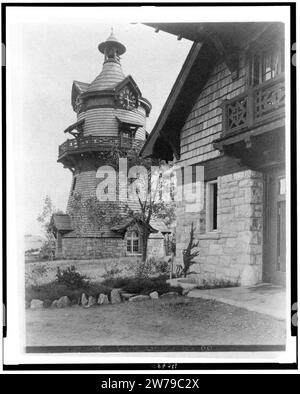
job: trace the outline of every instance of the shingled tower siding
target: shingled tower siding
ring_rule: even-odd
[[[81,201],[96,197],[96,191],[101,180],[96,176],[98,168],[104,166],[113,166],[116,176],[116,185],[112,179],[107,190],[111,193],[113,189],[116,194],[116,201],[101,201],[102,206],[109,218],[125,216],[124,209],[124,202],[118,202],[119,192],[118,159],[111,160],[110,152],[116,147],[121,148],[123,156],[128,156],[128,170],[131,165],[130,156],[134,149],[139,151],[144,143],[146,135],[146,119],[151,109],[150,103],[144,98],[132,77],[124,75],[119,58],[126,50],[125,46],[118,41],[112,32],[107,40],[99,45],[99,50],[104,56],[104,62],[100,74],[90,83],[85,83],[74,81],[72,91],[72,106],[77,115],[77,123],[69,127],[66,131],[74,134],[61,146],[59,152],[59,161],[72,170],[73,176],[66,213],[69,215],[72,231],[62,232],[62,246],[61,255],[66,258],[79,259],[116,257],[126,256],[126,239],[119,233],[111,230],[114,224],[106,222],[96,224],[83,209],[74,209],[74,204],[79,195]],[[133,210],[138,210],[140,205],[136,202],[128,203]]]
[[[262,174],[249,170],[217,177],[218,192],[217,211],[217,230],[211,232],[207,231],[206,222],[206,202],[201,212],[193,213],[187,212],[186,205],[183,201],[177,205],[176,254],[177,263],[182,263],[182,253],[189,241],[190,228],[192,221],[196,229],[196,238],[199,242],[199,256],[195,258],[196,263],[191,269],[197,273],[192,275],[200,284],[204,280],[210,282],[218,280],[226,280],[241,284],[255,284],[262,280],[263,187]],[[218,157],[221,153],[213,147],[213,141],[220,137],[222,129],[222,101],[236,96],[244,92],[246,83],[244,61],[240,59],[239,78],[233,81],[230,72],[224,63],[220,63],[215,67],[202,91],[194,105],[181,131],[181,157],[179,163],[184,167]]]

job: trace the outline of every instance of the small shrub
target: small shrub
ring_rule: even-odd
[[[199,242],[194,242],[194,226],[192,222],[190,233],[190,236],[189,243],[186,249],[183,250],[183,266],[182,273],[184,277],[195,272],[190,271],[191,266],[195,264],[196,262],[192,260],[197,256],[199,255],[199,251],[192,251],[193,249],[198,247]]]
[[[120,288],[124,291],[131,293],[142,294],[149,295],[152,291],[156,291],[161,294],[171,291],[175,291],[182,295],[182,287],[173,287],[166,283],[166,276],[160,276],[155,278],[140,278],[136,277],[132,278],[131,277],[125,278],[118,278],[114,279],[106,280],[102,283],[103,285],[115,288]]]
[[[161,261],[156,261],[154,262],[154,266],[156,273],[161,274],[168,274],[170,271],[170,263],[166,261],[163,261],[159,260]]]
[[[116,262],[113,263],[109,269],[107,266],[107,264],[104,264],[105,274],[101,275],[104,277],[102,278],[109,279],[114,278],[118,276],[122,273],[123,270],[118,267],[119,264],[117,260]]]
[[[139,261],[134,261],[129,264],[128,271],[132,273],[133,277],[142,278],[149,278],[155,275],[168,274],[170,270],[170,266],[168,262],[162,261],[157,259],[153,257],[149,257],[145,262]]]
[[[58,299],[63,296],[68,296],[71,301],[78,301],[81,297],[82,293],[84,293],[88,296],[98,297],[100,293],[108,295],[110,294],[112,288],[109,287],[98,282],[91,283],[81,288],[73,289],[65,284],[59,283],[56,281],[40,285],[27,287],[25,290],[25,298],[28,303],[33,299],[39,299],[43,301],[48,305],[56,299]]]
[[[152,263],[152,259],[150,258],[151,259],[146,259],[146,261],[136,261],[132,263],[130,268],[133,273],[134,277],[141,278],[148,278],[152,275],[154,274],[154,268]]]
[[[238,281],[234,281],[219,279],[221,280],[213,280],[209,281],[203,280],[202,284],[196,287],[196,289],[203,289],[201,290],[209,289],[226,288],[233,287],[237,287],[239,286],[239,282]]]
[[[73,289],[83,288],[88,286],[89,282],[89,278],[86,276],[76,271],[76,269],[74,265],[70,267],[65,268],[67,269],[61,270],[58,266],[57,269],[56,279],[57,283],[65,285],[70,288]]]
[[[25,273],[25,280],[26,286],[34,285],[38,285],[47,275],[49,271],[49,265],[39,264],[37,265],[35,265],[30,271]]]

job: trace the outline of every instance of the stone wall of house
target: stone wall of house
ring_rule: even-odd
[[[176,251],[176,258],[177,264],[182,263],[182,251],[187,247],[192,222],[196,229],[195,235],[196,241],[199,241],[198,249],[200,253],[195,259],[196,263],[191,270],[196,272],[194,276],[199,283],[206,281],[224,280],[238,283],[242,285],[254,284],[262,281],[262,264],[263,204],[263,183],[262,174],[248,170],[218,177],[218,199],[217,230],[212,232],[206,232],[205,216],[206,216],[205,208],[198,212],[187,212],[187,205],[183,202],[179,203],[177,208]]]
[[[126,256],[126,247],[125,240],[121,238],[95,238],[89,237],[85,238],[81,237],[75,237],[73,238],[63,238],[62,243],[62,257],[66,259],[92,259],[121,257]]]
[[[118,258],[127,256],[126,249],[126,238],[107,238],[85,237],[62,238],[62,252],[56,252],[56,257],[67,259],[81,259]],[[161,258],[165,257],[164,241],[163,237],[150,238],[148,242],[148,257]],[[133,259],[136,255],[132,255]]]

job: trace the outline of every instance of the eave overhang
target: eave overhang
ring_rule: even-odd
[[[82,127],[84,125],[85,119],[82,119],[74,123],[64,130],[64,133],[71,133],[74,129],[78,130],[78,128]]]
[[[70,232],[74,230],[71,224],[71,219],[69,215],[67,214],[53,214],[50,221],[50,228],[53,233],[56,234],[56,230],[63,234]]]
[[[123,236],[127,230],[127,228],[136,224],[142,226],[147,226],[148,229],[150,233],[158,233],[158,230],[154,229],[150,224],[146,225],[145,223],[140,220],[136,219],[128,219],[121,223],[121,224],[111,227],[111,231],[117,232]]]
[[[232,49],[232,46],[241,49],[247,49],[252,42],[257,39],[271,26],[279,25],[281,23],[275,22],[209,22],[205,23],[146,23],[144,24],[155,29],[156,32],[163,31],[176,36],[178,40],[183,38],[195,42],[202,42],[209,38],[214,42],[217,36],[223,47]]]
[[[71,103],[74,110],[75,110],[76,104],[76,100],[78,96],[85,92],[88,88],[89,84],[87,83],[82,82],[78,81],[73,81],[71,96]]]

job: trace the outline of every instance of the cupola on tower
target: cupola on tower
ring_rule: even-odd
[[[52,219],[53,227],[57,242],[56,255],[68,258],[99,258],[125,255],[128,251],[126,238],[124,234],[114,230],[106,221],[95,223],[93,213],[82,209],[75,209],[96,197],[96,190],[100,181],[97,177],[97,170],[100,166],[112,164],[107,162],[107,157],[116,146],[121,149],[125,157],[130,155],[131,150],[140,150],[146,140],[146,119],[151,109],[151,103],[143,97],[139,88],[132,77],[124,75],[121,65],[121,56],[125,54],[126,48],[115,36],[112,30],[109,38],[98,46],[100,53],[104,55],[104,61],[101,73],[90,83],[74,81],[71,94],[71,102],[73,109],[77,116],[76,122],[68,127],[65,132],[69,137],[59,148],[58,161],[72,172],[72,183],[67,206],[66,214],[54,215]],[[122,203],[117,201],[113,204],[103,201],[103,210],[113,209],[112,215],[123,214]],[[116,161],[114,168],[118,170]],[[130,249],[134,253],[134,246]]]

